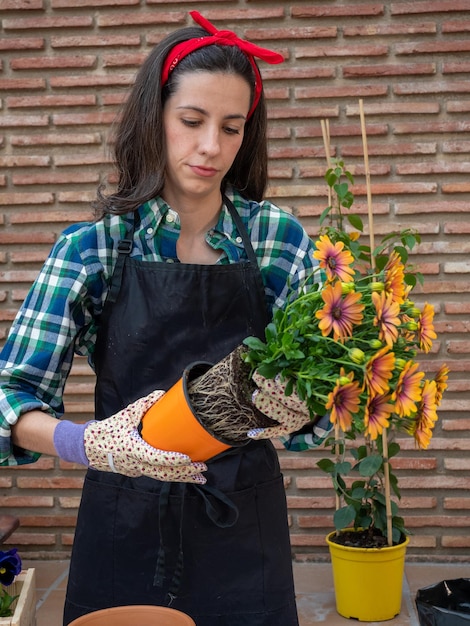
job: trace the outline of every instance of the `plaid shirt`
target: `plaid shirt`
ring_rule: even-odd
[[[75,224],[64,231],[53,248],[17,315],[0,356],[0,465],[14,465],[31,462],[38,458],[38,454],[11,446],[10,428],[22,413],[38,409],[59,417],[64,413],[63,390],[71,368],[74,353],[87,357],[92,368],[98,318],[102,312],[117,256],[117,242],[125,236],[134,219],[134,213],[121,216],[108,216],[97,222]],[[267,201],[260,203],[247,201],[232,189],[227,194],[235,205],[249,233],[259,264],[269,305],[281,308],[290,289],[297,291],[314,263],[312,244],[300,223],[292,216]],[[142,204],[135,216],[134,246],[130,256],[143,261],[177,262],[176,245],[180,230],[179,217],[161,198]],[[234,263],[247,258],[244,247],[228,211],[224,206],[217,224],[206,236],[207,243],[221,254],[219,264]],[[300,434],[300,440],[285,440],[286,448],[298,449],[316,446],[324,439]]]

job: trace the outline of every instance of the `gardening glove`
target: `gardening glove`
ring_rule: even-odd
[[[178,452],[170,452],[156,449],[142,439],[137,428],[143,416],[152,405],[165,394],[158,390],[138,400],[116,414],[101,421],[91,421],[81,425],[66,421],[59,422],[54,433],[54,442],[58,455],[65,460],[80,463],[101,471],[119,473],[130,477],[147,476],[163,481],[204,484],[206,480],[201,473],[207,469],[206,464],[199,462],[192,463],[190,457]]]
[[[282,382],[279,375],[272,379],[267,379],[255,372],[252,378],[258,388],[252,395],[252,401],[255,407],[263,414],[279,423],[277,426],[253,429],[248,432],[247,436],[252,439],[268,439],[276,437],[285,437],[298,430],[311,421],[310,413],[305,402],[300,399],[295,390],[288,396],[284,395],[286,384]]]

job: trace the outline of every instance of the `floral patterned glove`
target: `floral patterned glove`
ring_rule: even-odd
[[[145,475],[162,481],[179,482],[186,482],[203,484],[207,481],[201,473],[207,469],[206,464],[198,462],[192,463],[190,457],[178,452],[169,452],[156,449],[142,439],[137,428],[144,414],[165,392],[155,391],[147,396],[136,401],[118,413],[104,420],[89,422],[84,431],[84,442],[85,452],[91,467],[103,471],[111,471],[134,477]]]
[[[295,390],[289,397],[285,395],[285,385],[277,375],[275,379],[267,379],[255,372],[253,376],[253,380],[256,384],[258,388],[253,394],[252,401],[255,407],[265,415],[274,420],[279,422],[279,426],[255,429],[250,430],[247,435],[252,439],[267,439],[277,437],[283,437],[297,431],[311,421],[310,414],[308,409],[304,401],[300,400]]]

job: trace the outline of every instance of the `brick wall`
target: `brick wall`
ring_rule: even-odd
[[[279,0],[206,0],[202,2],[154,0],[0,0],[0,167],[0,340],[4,337],[16,311],[59,232],[69,223],[87,219],[97,184],[108,180],[109,162],[105,141],[112,121],[139,64],[154,44],[175,28],[189,23],[187,11],[196,8],[221,27],[231,27],[257,43],[275,48],[288,58],[284,66],[262,66],[270,113],[270,196],[280,205],[298,214],[313,237],[317,230],[317,219],[328,199],[323,177],[325,162],[320,120],[329,119],[332,147],[356,175],[356,210],[366,215],[366,193],[358,101],[364,99],[376,234],[380,236],[392,228],[415,227],[423,236],[415,258],[427,281],[417,300],[435,304],[438,339],[424,366],[433,373],[445,360],[453,370],[432,444],[426,452],[417,452],[407,440],[398,463],[402,489],[402,510],[413,533],[409,558],[468,559],[470,544],[470,430],[469,399],[470,342],[467,334],[470,310],[469,263],[470,137],[470,0],[414,1],[329,0],[286,3]],[[70,552],[84,469],[45,457],[33,466],[0,470],[0,507],[20,515],[21,527],[10,541],[31,557],[63,557]],[[289,501],[293,548],[298,559],[326,557],[324,537],[330,526],[334,502],[329,479],[315,467],[320,453],[292,454],[280,450]],[[92,416],[93,377],[85,362],[77,361],[67,388],[66,406],[73,419],[82,420]]]

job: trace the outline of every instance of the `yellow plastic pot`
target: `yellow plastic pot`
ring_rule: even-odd
[[[141,437],[157,449],[181,452],[188,455],[194,461],[206,461],[233,446],[211,435],[200,422],[197,416],[192,410],[187,388],[190,381],[206,372],[213,365],[201,362],[193,364],[184,370],[182,377],[150,408],[144,416],[142,422]]]
[[[331,542],[336,532],[332,532],[326,538],[329,548],[332,565],[337,612],[344,617],[367,622],[382,621],[392,619],[400,613],[401,607],[404,566],[406,549],[409,542],[408,536],[400,545],[378,548],[363,548],[344,546]]]
[[[133,625],[144,626],[196,626],[194,620],[186,614],[174,609],[166,607],[141,605],[121,606],[99,610],[82,616],[71,622],[68,626],[129,626]]]

